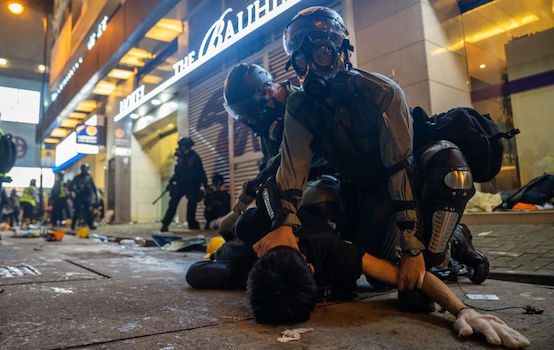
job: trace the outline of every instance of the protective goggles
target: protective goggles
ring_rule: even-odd
[[[301,76],[307,74],[308,67],[312,62],[317,68],[325,70],[329,69],[330,70],[336,65],[338,57],[338,53],[334,46],[329,42],[312,43],[310,40],[309,44],[304,45],[303,48],[293,53],[291,58],[286,68],[287,69],[292,65],[296,73]]]

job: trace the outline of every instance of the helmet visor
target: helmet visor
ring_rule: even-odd
[[[285,52],[289,55],[300,49],[306,38],[306,37],[315,42],[321,39],[326,39],[335,45],[335,50],[341,47],[343,41],[347,36],[345,28],[337,20],[326,17],[307,20],[299,19],[291,23],[285,30],[283,34],[283,44]]]

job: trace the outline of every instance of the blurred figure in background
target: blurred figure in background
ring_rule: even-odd
[[[90,166],[87,164],[82,164],[80,168],[81,172],[73,179],[71,189],[74,194],[74,210],[71,225],[72,230],[74,230],[78,222],[81,213],[83,213],[86,223],[91,230],[96,228],[94,225],[93,206],[98,200],[97,189],[91,176],[89,173]]]
[[[229,213],[231,197],[227,190],[224,189],[224,178],[221,174],[217,173],[212,177],[212,184],[207,191],[204,203],[205,207],[204,214],[206,220],[205,229],[210,229],[210,223],[216,224],[215,229],[219,227],[217,218],[221,218]]]
[[[21,208],[23,212],[22,219],[22,224],[25,225],[32,223],[34,218],[34,214],[36,206],[38,199],[38,192],[35,179],[31,179],[29,187],[24,188],[23,194],[20,199]]]
[[[11,134],[4,134],[3,130],[0,127],[0,190],[4,182],[8,183],[13,180],[6,174],[11,170],[15,163],[17,154],[16,147]]]
[[[171,197],[167,211],[162,221],[161,232],[167,232],[170,224],[174,217],[178,206],[182,198],[186,195],[187,201],[187,221],[189,230],[199,229],[200,225],[196,219],[196,211],[197,203],[202,199],[200,187],[202,185],[206,190],[208,187],[207,180],[201,158],[192,148],[194,144],[193,140],[189,137],[183,137],[178,142],[178,147],[175,153],[177,159],[173,175],[167,187]]]
[[[65,173],[63,171],[59,171],[56,175],[56,180],[52,190],[50,199],[52,207],[52,214],[51,218],[52,226],[56,226],[60,225],[62,221],[69,217],[67,200],[68,202],[68,193],[64,183],[64,177]]]
[[[1,218],[0,221],[8,223],[11,227],[19,225],[20,203],[19,198],[15,189],[13,189],[8,197],[4,189],[2,192]]]

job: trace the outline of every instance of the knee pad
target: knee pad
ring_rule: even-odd
[[[456,226],[460,220],[462,214],[468,201],[475,193],[472,174],[462,153],[456,145],[448,141],[441,140],[430,146],[420,155],[420,168],[425,178],[422,196],[424,212],[424,236],[430,260],[436,264],[442,262],[448,244]]]

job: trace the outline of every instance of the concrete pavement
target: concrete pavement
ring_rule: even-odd
[[[452,317],[437,312],[430,315],[403,314],[394,307],[395,293],[375,294],[365,292],[354,302],[320,304],[308,323],[292,327],[313,327],[313,332],[303,335],[300,341],[287,344],[276,343],[280,331],[291,327],[257,325],[252,320],[244,292],[210,291],[193,290],[186,283],[184,277],[187,269],[193,261],[201,259],[201,253],[168,253],[155,248],[123,249],[115,244],[104,244],[68,236],[61,242],[45,242],[40,239],[15,239],[4,237],[0,244],[0,266],[31,265],[42,274],[0,279],[0,287],[5,290],[0,295],[0,349],[93,349],[294,348],[427,349],[432,348],[451,349],[490,348],[481,338],[459,340],[451,328]],[[554,339],[551,330],[554,324],[553,288],[544,286],[488,280],[480,287],[464,279],[460,285],[466,292],[498,294],[500,301],[472,301],[477,307],[496,308],[531,304],[546,310],[543,315],[523,315],[521,310],[507,310],[494,313],[530,338],[534,349],[549,349]],[[451,286],[458,295],[464,294],[456,284]]]
[[[528,275],[537,276],[540,282],[540,277],[549,277],[550,282],[554,277],[554,224],[533,225],[525,224],[523,225],[469,225],[474,238],[474,245],[486,253],[491,263],[491,271],[498,277],[509,277],[509,275]],[[151,234],[159,229],[160,224],[156,223],[149,224],[135,224],[100,226],[96,232],[107,235],[118,239],[139,237],[150,239]],[[173,232],[178,235],[188,236],[200,234],[209,238],[216,235],[216,231],[190,231],[184,226],[173,225]]]

